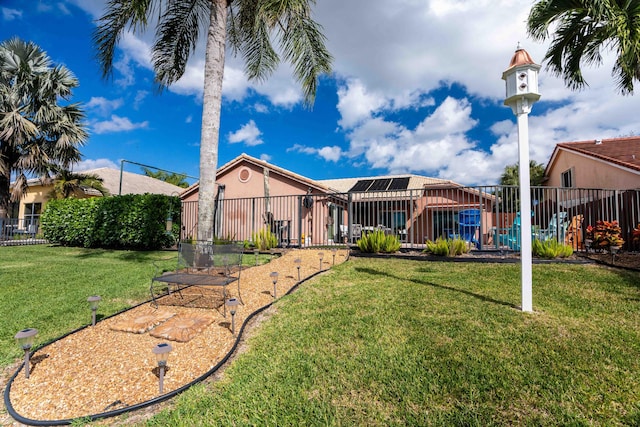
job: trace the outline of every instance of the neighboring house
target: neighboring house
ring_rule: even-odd
[[[217,191],[214,224],[214,234],[218,237],[249,240],[252,233],[268,226],[277,236],[281,244],[314,244],[340,242],[354,238],[354,224],[366,232],[377,228],[396,235],[403,241],[424,243],[424,239],[457,232],[457,211],[465,209],[481,209],[484,213],[482,221],[486,230],[479,233],[487,235],[492,223],[492,211],[495,197],[471,188],[464,187],[452,181],[407,174],[402,175],[324,180],[313,180],[250,156],[243,154],[219,168],[216,177]],[[192,238],[196,235],[198,187],[197,183],[182,192],[183,208],[182,218],[183,232],[182,238]]]
[[[123,171],[121,180],[121,171],[117,169],[103,168],[90,170],[82,171],[83,174],[92,174],[102,178],[104,187],[108,190],[110,195],[127,194],[142,194],[149,193],[153,194],[178,195],[185,189],[148,176]],[[53,187],[53,183],[45,183],[39,179],[29,179],[26,193],[18,203],[13,204],[9,217],[15,219],[21,219],[17,226],[17,230],[27,230],[37,228],[39,223],[39,218],[49,198],[50,193]],[[87,187],[73,196],[77,198],[100,197],[100,192]]]
[[[591,188],[625,190],[640,188],[640,137],[626,137],[619,138],[574,142],[558,143],[545,170],[545,186],[571,188]]]

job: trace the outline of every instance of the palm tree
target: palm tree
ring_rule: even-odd
[[[581,63],[600,65],[602,61],[601,50],[606,49],[613,49],[618,57],[611,72],[622,95],[633,94],[634,81],[640,81],[640,0],[540,0],[532,8],[527,21],[528,33],[536,40],[546,40],[549,36],[549,28],[553,27],[553,39],[544,59],[548,61],[548,67],[555,75],[562,76],[567,86],[574,90],[582,88],[587,85],[581,70]]]
[[[500,178],[500,185],[506,185],[519,186],[519,166],[518,163],[506,166]],[[541,186],[544,180],[544,173],[545,169],[544,165],[537,163],[531,159],[530,164],[530,186]]]
[[[276,68],[281,59],[272,45],[272,40],[277,40],[284,59],[293,65],[294,73],[302,86],[307,105],[311,105],[315,97],[318,75],[330,72],[331,57],[326,48],[320,26],[311,18],[311,6],[316,0],[110,0],[94,36],[104,77],[108,77],[112,72],[115,47],[122,33],[128,30],[145,30],[151,20],[156,23],[155,41],[152,50],[152,59],[157,83],[162,87],[175,83],[183,74],[190,54],[194,51],[201,29],[207,32],[205,54],[204,86],[200,152],[200,168],[197,239],[210,240],[213,236],[214,204],[223,77],[226,45],[235,54],[240,53],[245,61],[245,71],[250,79],[265,80]]]
[[[14,38],[0,43],[0,218],[6,216],[10,203],[19,200],[27,189],[27,176],[45,176],[55,167],[69,168],[70,164],[81,159],[79,146],[83,146],[88,136],[83,123],[84,115],[78,104],[61,105],[58,101],[70,99],[73,88],[78,87],[78,80],[65,66],[54,66],[44,50],[33,43]],[[15,182],[11,191],[10,184],[11,175],[15,175]]]
[[[79,193],[84,194],[88,188],[98,191],[103,197],[109,194],[108,190],[104,187],[102,178],[94,174],[75,173],[66,169],[57,168],[57,175],[51,180],[53,183],[53,187],[50,193],[50,197],[54,199],[60,199],[72,197]]]

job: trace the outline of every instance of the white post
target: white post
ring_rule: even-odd
[[[540,97],[538,90],[538,73],[540,66],[534,62],[526,51],[518,46],[507,70],[503,72],[502,78],[506,84],[506,94],[505,105],[509,106],[517,117],[518,133],[520,211],[520,244],[521,266],[522,311],[527,312],[533,311],[532,302],[532,243],[529,154],[528,117],[532,106]]]
[[[529,312],[533,311],[532,304],[532,259],[531,210],[529,154],[528,119],[528,114],[530,110],[528,99],[524,98],[518,103],[519,111],[517,112],[519,159],[519,180],[521,223],[520,231],[521,271],[522,303],[522,311]]]

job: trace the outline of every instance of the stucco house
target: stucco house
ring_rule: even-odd
[[[92,174],[102,178],[104,186],[110,195],[127,194],[142,194],[149,193],[153,194],[178,195],[185,189],[148,176],[122,171],[122,177],[119,169],[104,168],[82,171],[83,174]],[[17,231],[26,231],[33,233],[37,232],[40,216],[48,200],[53,184],[44,182],[40,179],[31,179],[27,181],[28,190],[19,203],[14,203],[9,213],[9,217]],[[73,197],[80,198],[97,197],[101,196],[100,192],[90,188],[86,188],[76,192]]]
[[[557,144],[546,167],[545,174],[546,180],[544,186],[570,188],[595,188],[625,190],[640,188],[640,137],[623,137],[625,138],[600,139],[588,141],[568,142]]]
[[[213,227],[215,236],[237,240],[250,240],[252,234],[266,227],[276,234],[281,245],[329,244],[353,240],[359,233],[379,229],[398,236],[401,241],[424,243],[425,239],[456,232],[457,211],[477,208],[484,213],[483,224],[487,235],[492,223],[492,211],[495,197],[472,188],[464,187],[452,181],[409,174],[324,180],[314,180],[245,154],[241,154],[218,169],[216,177],[217,193]],[[192,238],[196,236],[197,216],[198,182],[180,194],[183,201],[182,223],[183,231],[182,238]]]

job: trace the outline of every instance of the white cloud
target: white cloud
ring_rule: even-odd
[[[80,172],[93,169],[101,168],[105,167],[113,169],[119,169],[118,165],[109,159],[102,158],[100,159],[89,159],[83,160],[73,165],[72,170],[75,172]]]
[[[0,9],[2,13],[2,19],[6,21],[10,21],[16,19],[21,19],[22,17],[22,12],[21,10],[2,7]]]
[[[138,90],[135,96],[133,105],[134,109],[138,110],[143,102],[148,96],[150,92],[146,90]]]
[[[286,150],[288,152],[297,152],[312,155],[316,155],[322,158],[326,161],[336,162],[340,160],[343,155],[345,154],[340,147],[336,146],[327,146],[319,148],[312,147],[306,146],[299,144],[295,144]]]
[[[128,118],[124,117],[120,117],[116,115],[112,115],[110,120],[97,122],[92,125],[93,132],[97,134],[121,132],[131,131],[131,130],[148,128],[148,121],[136,123],[131,122]]]
[[[92,97],[89,102],[85,104],[86,109],[91,110],[95,110],[99,114],[103,116],[108,116],[112,111],[117,109],[121,107],[124,103],[123,99],[119,98],[117,99],[109,100],[103,97]]]
[[[265,153],[260,155],[259,158],[264,161],[269,162],[271,161],[272,157],[271,155]]]
[[[250,120],[247,124],[243,125],[240,129],[235,132],[230,132],[227,137],[228,141],[233,144],[234,143],[243,143],[248,146],[254,146],[259,145],[264,143],[260,137],[262,133],[258,128],[254,121]]]

